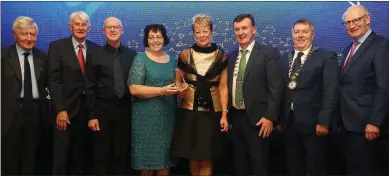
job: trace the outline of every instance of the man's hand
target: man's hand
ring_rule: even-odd
[[[100,131],[100,129],[98,119],[93,119],[88,121],[88,126],[91,130],[95,132],[96,131]]]
[[[56,123],[57,129],[59,129],[61,131],[66,131],[67,129],[67,125],[71,123],[70,122],[67,112],[68,111],[59,111],[61,112],[57,113],[56,119]]]
[[[261,125],[260,132],[259,131],[259,136],[262,136],[263,138],[267,137],[272,133],[273,129],[273,123],[272,121],[267,119],[264,117],[263,116],[257,124],[256,124],[257,126]]]
[[[371,124],[367,124],[365,130],[365,137],[368,141],[372,141],[378,138],[380,134],[380,129],[376,126]]]
[[[320,124],[317,124],[316,127],[316,132],[317,136],[324,136],[328,134],[328,127],[325,126]]]
[[[277,123],[276,128],[278,132],[282,132],[281,125],[282,124],[278,124]]]

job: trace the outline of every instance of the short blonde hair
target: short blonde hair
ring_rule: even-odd
[[[192,30],[194,31],[196,25],[203,26],[209,26],[209,28],[212,32],[213,30],[213,23],[211,19],[208,15],[204,14],[199,14],[195,15],[192,19]]]
[[[19,16],[13,23],[12,28],[13,32],[16,32],[17,29],[25,28],[27,27],[34,26],[36,29],[38,34],[38,27],[34,20],[30,17],[26,16]]]

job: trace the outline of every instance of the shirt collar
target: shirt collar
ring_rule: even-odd
[[[372,31],[371,27],[364,35],[357,40],[360,44],[362,44],[372,32]]]
[[[248,51],[251,53],[251,51],[252,51],[255,44],[255,40],[253,40],[246,49]],[[242,48],[239,44],[239,51],[243,49]]]
[[[18,55],[23,55],[23,53],[28,52],[32,55],[32,50],[26,51],[26,50],[22,48],[16,43],[16,48]]]
[[[307,55],[311,49],[312,48],[312,44],[309,48],[303,51],[302,51],[295,49],[294,51],[296,56],[299,52],[303,52],[305,57],[306,55],[307,57]]]
[[[74,49],[78,48],[79,43],[72,35],[72,42]],[[85,40],[80,44],[82,44],[84,49],[86,49],[87,45],[86,47],[86,42],[85,41],[87,40]]]
[[[122,43],[121,42],[118,48],[116,48],[112,47],[107,41],[104,47],[109,50],[114,51],[116,51],[116,49],[119,51],[124,51],[124,47]]]

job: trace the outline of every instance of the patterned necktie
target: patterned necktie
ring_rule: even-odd
[[[243,89],[242,91],[243,86],[243,82],[246,65],[246,55],[248,52],[248,50],[241,50],[241,57],[239,63],[239,67],[238,74],[236,80],[235,98],[235,104],[239,109],[243,104]]]
[[[356,46],[360,43],[358,41],[354,41],[354,42],[350,50],[349,56],[348,56],[346,60],[343,68],[345,69],[351,62],[352,57],[354,54]]]
[[[124,90],[125,88],[123,74],[120,58],[120,56],[118,56],[118,50],[117,47],[114,56],[114,92],[117,97],[117,98],[121,99],[122,98],[124,94]]]
[[[30,65],[28,60],[29,52],[25,52],[27,53],[23,53],[24,57],[24,93],[23,104],[23,108],[24,112],[29,113],[32,108],[33,95],[32,92],[32,85],[31,72]]]
[[[300,67],[301,67],[301,63],[302,63],[301,59],[304,54],[303,52],[299,52],[293,63],[291,74],[291,75],[295,74]]]
[[[81,44],[79,44],[78,47],[79,48],[78,53],[78,59],[82,72],[84,72],[85,62],[83,52],[83,45]]]

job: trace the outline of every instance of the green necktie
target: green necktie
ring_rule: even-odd
[[[243,82],[246,65],[246,55],[248,52],[248,50],[240,50],[241,52],[241,57],[239,63],[239,69],[238,74],[236,80],[235,98],[235,103],[238,109],[239,108],[243,105],[243,92],[242,88],[243,86]]]

